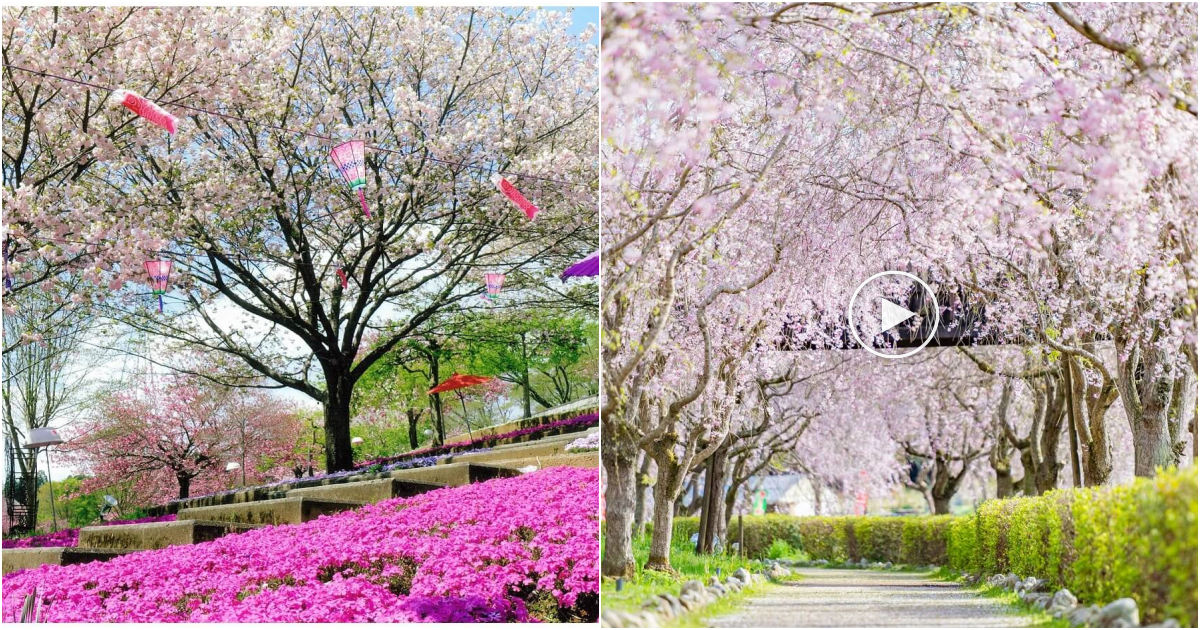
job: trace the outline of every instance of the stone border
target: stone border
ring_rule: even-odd
[[[963,574],[964,583],[971,585],[985,584],[992,587],[1012,591],[1027,605],[1046,612],[1056,619],[1065,619],[1074,627],[1136,628],[1145,627],[1179,628],[1179,621],[1171,617],[1160,623],[1143,626],[1139,625],[1139,611],[1137,603],[1132,598],[1126,597],[1115,600],[1102,607],[1095,604],[1083,606],[1070,590],[1063,588],[1050,595],[1047,589],[1049,583],[1042,578],[1029,577],[1022,579],[1013,573],[993,575],[985,580],[980,576]]]
[[[662,593],[643,601],[642,610],[630,612],[607,609],[601,604],[600,624],[602,628],[647,628],[672,627],[671,622],[689,613],[698,611],[716,602],[722,598],[741,591],[744,587],[760,582],[765,579],[776,583],[790,576],[792,572],[776,562],[770,562],[767,569],[759,574],[742,567],[727,577],[723,582],[715,576],[710,576],[707,587],[700,580],[689,580],[681,585],[680,594]]]

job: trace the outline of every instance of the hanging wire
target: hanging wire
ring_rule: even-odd
[[[528,179],[554,183],[567,186],[586,187],[590,188],[589,184],[511,171],[500,171],[488,166],[483,166],[462,162],[456,162],[428,156],[420,156],[421,159],[448,165],[474,169],[489,173],[497,173],[519,179]],[[9,64],[11,69],[77,84],[91,88],[116,93],[116,88],[50,73],[43,70],[37,70]],[[174,101],[168,101],[163,104],[226,119],[252,124],[261,124],[256,121],[242,117],[184,104]],[[262,126],[272,129],[319,139],[328,142],[337,142],[335,138],[313,132],[276,125],[267,124]],[[366,144],[367,149],[409,157],[416,155],[418,150],[406,152],[373,144]]]

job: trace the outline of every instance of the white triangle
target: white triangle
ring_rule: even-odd
[[[881,323],[880,332],[884,332],[907,320],[917,314],[893,303],[888,300],[881,298]]]

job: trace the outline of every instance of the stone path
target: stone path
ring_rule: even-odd
[[[804,578],[771,589],[766,593],[748,598],[737,612],[711,620],[712,627],[840,627],[863,626],[983,627],[1019,627],[1027,624],[1028,620],[1001,604],[975,594],[959,585],[934,579],[923,573],[862,570],[805,568],[797,570]]]

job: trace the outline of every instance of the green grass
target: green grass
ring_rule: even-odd
[[[692,545],[686,541],[672,543],[671,564],[677,574],[642,569],[649,555],[650,536],[633,539],[633,550],[636,563],[635,578],[624,580],[621,592],[616,591],[616,580],[603,577],[601,585],[602,608],[629,611],[641,610],[643,602],[656,595],[666,593],[677,595],[683,582],[694,579],[705,583],[720,570],[720,580],[724,579],[743,567],[752,572],[763,571],[763,562],[726,555],[697,555]],[[758,582],[698,610],[687,612],[680,618],[670,620],[671,627],[705,627],[707,619],[733,612],[741,605],[745,598],[769,588],[769,582]]]
[[[991,586],[982,581],[978,585],[972,586],[962,584],[963,588],[967,589],[976,594],[1007,606],[1019,615],[1025,616],[1029,620],[1025,627],[1042,628],[1067,628],[1072,627],[1067,619],[1056,619],[1047,612],[1024,602],[1015,592],[1004,588]],[[943,567],[930,574],[934,578],[950,582],[960,582],[960,575],[952,570]]]

